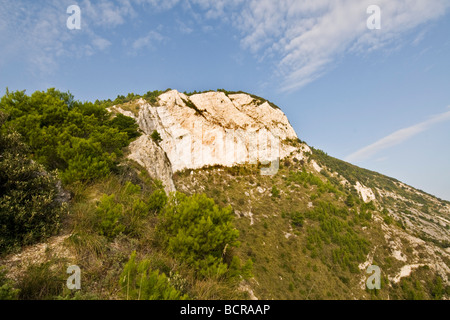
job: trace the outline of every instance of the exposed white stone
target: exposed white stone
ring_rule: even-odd
[[[258,185],[257,190],[260,194],[264,193],[266,189],[259,186]]]
[[[169,161],[164,151],[150,138],[146,135],[143,135],[131,143],[129,147],[130,153],[128,157],[147,169],[151,177],[161,180],[164,185],[166,193],[169,193],[176,190],[172,178],[172,169]]]
[[[284,235],[286,239],[290,239],[288,238],[294,235],[293,234],[286,232],[284,232]]]
[[[374,194],[372,189],[364,186],[358,181],[357,180],[355,187],[356,191],[357,190],[361,197],[364,202],[366,202],[366,203],[376,199],[375,194]]]
[[[247,162],[270,161],[287,156],[296,148],[281,143],[286,138],[297,139],[296,134],[283,112],[279,109],[273,108],[266,102],[260,105],[251,96],[244,94],[236,94],[229,97],[222,92],[210,92],[193,95],[189,97],[175,90],[159,95],[159,100],[156,106],[152,106],[141,99],[136,102],[141,105],[137,122],[145,134],[150,135],[154,130],[158,131],[162,138],[161,147],[166,153],[171,162],[174,171],[190,168],[200,168],[204,166],[217,164],[231,166]],[[120,108],[116,110],[125,114]]]
[[[118,106],[115,106],[111,108],[107,108],[107,111],[111,112],[114,108],[114,111],[121,113],[126,116],[136,119],[135,115],[131,111],[123,110],[122,108]]]
[[[222,92],[209,92],[188,96],[175,90],[171,90],[159,96],[157,104],[151,105],[141,98],[135,102],[139,107],[139,113],[137,117],[132,113],[115,106],[109,109],[135,118],[144,135],[130,145],[130,157],[144,166],[151,175],[163,181],[169,191],[174,188],[169,171],[174,172],[185,169],[195,169],[210,165],[233,166],[239,164],[271,161],[284,158],[297,149],[281,142],[287,139],[297,139],[297,135],[283,112],[266,102],[261,103],[247,94],[233,94],[228,96]],[[156,129],[163,140],[157,145],[147,138]],[[166,154],[169,162],[163,166],[164,157],[161,150]],[[165,172],[155,169],[156,160],[157,164]],[[157,156],[151,156],[151,152],[156,152]],[[304,150],[310,149],[305,145]]]
[[[389,277],[389,280],[395,282],[393,283],[398,283],[401,279],[401,278],[409,276],[413,270],[419,267],[425,265],[423,264],[413,264],[411,265],[407,265],[403,266],[397,275],[393,277]]]
[[[407,260],[406,256],[399,250],[395,250],[392,252],[392,256],[398,260],[401,261],[406,262]]]
[[[249,212],[244,212],[242,213],[244,216],[249,218],[250,220],[250,225],[251,227],[254,223],[253,214],[250,210]]]
[[[313,167],[317,172],[321,172],[322,168],[319,166],[315,160],[312,160],[311,163]]]
[[[258,300],[258,299],[249,285],[248,285],[243,282],[242,282],[239,287],[240,290],[243,291],[248,292],[250,300]]]

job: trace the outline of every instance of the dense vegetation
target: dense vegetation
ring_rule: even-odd
[[[92,299],[113,297],[128,299],[174,299],[223,297],[232,298],[240,279],[251,277],[252,261],[242,264],[240,259],[232,253],[239,244],[237,231],[233,225],[232,207],[220,207],[204,195],[188,197],[180,193],[167,196],[161,183],[150,178],[145,170],[123,157],[127,145],[140,134],[134,119],[118,114],[111,114],[105,109],[113,103],[126,103],[140,97],[133,94],[110,101],[82,102],[74,100],[72,94],[50,89],[46,92],[36,92],[29,96],[24,91],[8,92],[0,99],[0,254],[5,254],[60,232],[69,234],[65,242],[76,254],[72,261],[83,269],[83,291],[74,293],[65,288],[64,282],[54,280],[66,277],[64,267],[69,261],[53,256],[29,266],[16,282],[7,279],[2,270],[0,281],[0,299]],[[146,93],[143,97],[154,103],[160,91]],[[158,144],[161,137],[156,130],[151,136]],[[105,267],[106,278],[98,268],[99,263]]]
[[[5,125],[19,132],[30,147],[33,159],[42,164],[49,170],[59,169],[62,180],[66,183],[91,181],[106,176],[115,169],[122,154],[122,150],[136,135],[137,125],[123,117],[113,119],[103,106],[89,102],[83,103],[74,100],[70,94],[51,89],[46,92],[35,92],[31,96],[27,96],[24,91],[8,92],[0,99],[0,108],[9,116]]]
[[[0,252],[13,249],[42,239],[55,233],[58,229],[61,215],[65,212],[65,207],[60,196],[60,188],[57,181],[57,176],[55,172],[46,172],[41,164],[34,161],[28,156],[30,150],[22,141],[22,137],[17,133],[11,130],[1,129],[0,134]],[[0,112],[0,127],[4,122],[6,118],[4,113]]]
[[[207,277],[216,277],[220,278],[228,273],[228,266],[223,259],[227,253],[227,249],[231,249],[239,245],[238,238],[239,234],[232,224],[233,217],[232,210],[230,206],[222,208],[216,205],[212,199],[208,198],[203,194],[189,197],[181,193],[177,193],[170,200],[164,210],[162,219],[158,227],[158,230],[164,246],[169,253],[179,258],[189,265],[193,267],[200,276]],[[251,260],[243,267],[243,273],[247,275],[251,268]],[[237,257],[230,267],[235,268],[241,264]],[[241,270],[231,270],[232,273]]]
[[[130,260],[125,264],[124,269],[120,277],[120,284],[124,296],[128,301],[129,299],[136,300],[184,300],[188,298],[187,294],[182,296],[181,292],[174,288],[167,277],[164,273],[160,274],[158,270],[150,271],[151,261],[147,259],[136,263],[136,252],[134,251],[131,255]]]
[[[200,170],[188,170],[175,174],[176,189],[189,193],[195,193],[207,186],[206,193],[218,203],[232,205],[238,218],[235,223],[240,233],[241,246],[236,251],[241,259],[252,259],[255,279],[252,287],[256,296],[270,299],[441,299],[450,289],[433,268],[413,270],[409,277],[404,277],[398,284],[388,277],[398,273],[401,267],[428,255],[423,246],[414,247],[405,239],[400,240],[404,262],[392,257],[392,240],[386,240],[383,222],[396,232],[403,232],[406,227],[391,214],[395,207],[387,206],[379,200],[366,203],[351,185],[341,183],[343,177],[335,174],[338,170],[332,164],[343,166],[343,174],[351,177],[352,166],[336,159],[328,159],[326,154],[321,155],[321,159],[310,154],[308,159],[287,158],[280,163],[280,169],[275,176],[262,176],[258,174],[261,166],[248,164],[234,167],[211,166]],[[366,276],[367,261],[381,268],[381,290],[362,290]],[[371,177],[371,172],[354,167],[358,178]],[[311,162],[314,158],[323,168],[319,174]],[[395,193],[398,188],[391,179],[377,174],[381,180],[392,181]],[[369,182],[376,186],[377,180]]]

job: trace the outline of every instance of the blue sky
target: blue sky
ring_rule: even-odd
[[[70,90],[78,100],[108,99],[130,92],[142,94],[150,90],[171,88],[183,91],[218,89],[241,90],[265,97],[281,107],[301,139],[333,156],[392,177],[450,201],[450,13],[450,0],[381,0],[377,1],[353,0],[248,0],[170,0],[64,1],[0,0],[0,93],[4,95],[5,89],[34,91],[55,87],[63,91]],[[79,5],[81,12],[81,30],[69,30],[66,25],[68,5]],[[381,30],[368,30],[366,22],[370,15],[365,10],[373,3],[381,8]]]

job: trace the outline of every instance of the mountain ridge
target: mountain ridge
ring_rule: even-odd
[[[283,112],[261,98],[243,93],[211,92],[186,94],[170,90],[94,104],[73,102],[60,92],[50,90],[46,93],[36,93],[29,99],[21,93],[2,98],[0,106],[10,115],[6,123],[21,130],[23,137],[46,162],[58,166],[67,158],[69,168],[57,167],[65,178],[64,186],[71,194],[67,215],[62,215],[62,229],[54,236],[30,245],[19,252],[1,256],[0,263],[11,271],[8,277],[17,282],[25,297],[42,297],[27,287],[27,279],[36,277],[44,282],[57,274],[49,266],[60,266],[67,262],[80,266],[86,276],[81,298],[119,299],[125,297],[118,285],[122,272],[137,260],[148,266],[169,288],[198,299],[228,299],[232,298],[263,299],[448,299],[450,295],[450,203],[409,186],[397,180],[332,157],[300,140]],[[189,256],[197,250],[184,250],[181,256],[171,249],[187,233],[219,220],[202,220],[202,215],[221,213],[236,229],[220,226],[235,238],[239,232],[239,244],[222,243],[210,258],[214,263]],[[178,225],[183,231],[165,244],[162,239],[175,230],[164,227],[181,212],[196,213],[196,220]],[[372,265],[381,269],[381,288],[373,290],[366,287],[367,271]],[[34,139],[56,131],[63,122],[69,128],[56,138],[45,140],[40,150]],[[87,127],[79,118],[83,117],[88,124],[96,118],[100,125],[89,127],[94,132],[89,137],[75,126]],[[94,165],[110,165],[108,170],[103,167],[104,176],[83,181],[86,172],[97,175]],[[30,120],[43,122],[32,128],[43,128],[41,133],[29,132],[16,124],[27,124]],[[69,138],[69,142],[58,146],[61,153],[53,153],[47,142]],[[104,147],[97,155],[101,161],[95,162],[89,152],[86,167],[82,153]],[[48,297],[60,296],[73,298],[74,294],[54,287]],[[211,277],[209,268],[222,272],[222,277]],[[120,153],[111,143],[113,138],[124,151]],[[174,214],[180,202],[188,207]],[[207,268],[198,266],[197,261],[211,265]],[[193,236],[184,244],[192,244]]]

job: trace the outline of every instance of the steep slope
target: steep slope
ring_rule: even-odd
[[[152,104],[141,98],[132,102],[132,108],[130,104],[110,107],[111,111],[120,113],[134,118],[145,135],[149,136],[156,130],[163,140],[157,144],[144,137],[137,140],[130,147],[130,158],[134,159],[144,166],[143,158],[153,159],[155,150],[161,149],[165,152],[170,162],[170,166],[174,172],[188,168],[192,169],[199,168],[209,165],[219,165],[232,166],[238,164],[271,161],[284,157],[296,149],[285,143],[286,139],[296,140],[297,136],[285,115],[281,110],[272,106],[266,101],[258,100],[247,94],[240,93],[234,94],[226,94],[222,92],[209,92],[188,96],[175,90],[171,90],[157,97],[157,102]],[[167,190],[173,191],[173,185],[168,170],[149,170],[152,176],[163,181],[166,186]],[[151,159],[150,163],[156,162]]]
[[[143,99],[133,102],[133,106],[114,106],[110,110],[134,117],[145,135],[141,138],[148,144],[154,143],[153,148],[147,148],[138,140],[130,147],[130,159],[140,152],[140,164],[147,168],[151,175],[187,194],[205,193],[223,205],[233,204],[243,244],[238,251],[242,259],[252,257],[256,271],[253,281],[245,285],[248,290],[263,299],[316,298],[434,298],[438,286],[449,289],[450,263],[450,204],[386,176],[360,168],[331,157],[319,150],[312,149],[300,141],[282,111],[265,101],[243,93],[208,92],[189,96],[172,90],[159,96],[156,103],[150,104]],[[366,269],[373,264],[381,267],[384,290],[369,291],[365,289]],[[173,173],[174,185],[171,175],[164,171],[152,169],[143,159],[152,157],[158,147],[166,153]],[[281,161],[269,175],[263,174],[261,164],[277,160]],[[163,140],[158,145],[147,138],[156,129]]]
[[[358,170],[358,176],[365,184],[357,182],[343,184],[344,175],[336,173],[336,168],[328,167],[324,160],[327,156],[314,149],[312,154],[303,162],[288,156],[283,162],[278,173],[273,176],[260,176],[257,166],[213,167],[175,174],[175,184],[180,191],[188,193],[204,192],[223,205],[231,203],[235,211],[238,227],[242,236],[242,247],[238,249],[242,259],[250,257],[254,260],[255,278],[247,284],[258,299],[268,299],[426,299],[440,297],[439,290],[449,293],[450,262],[449,237],[449,203],[441,201],[387,177],[341,162],[342,166]],[[382,290],[366,290],[367,269],[371,264],[381,268]],[[380,195],[383,183],[392,183],[390,194],[398,197],[395,201]],[[367,195],[360,193],[362,187],[376,198],[367,202]],[[427,207],[427,213],[413,207],[420,202]],[[320,173],[315,169],[321,165]],[[340,161],[330,157],[330,161]],[[351,180],[351,175],[345,176]]]
[[[120,299],[128,296],[121,277],[133,254],[167,285],[194,299],[448,299],[450,295],[450,203],[411,187],[397,180],[341,161],[300,141],[281,109],[264,99],[241,92],[207,92],[189,95],[171,90],[113,103],[96,103],[97,113],[103,115],[106,107],[112,113],[101,118],[108,124],[116,126],[134,138],[115,166],[101,178],[67,183],[63,186],[70,191],[69,214],[62,219],[63,228],[56,237],[1,257],[0,264],[9,270],[7,287],[21,289],[21,298],[43,298]],[[190,244],[192,249],[214,238],[209,232],[221,219],[204,218],[205,214],[213,215],[223,214],[226,223],[215,230],[227,230],[233,235],[238,228],[240,247],[223,242],[212,252],[223,273],[217,277],[219,269],[212,269],[200,276],[194,269],[198,256],[190,260],[179,256],[162,241],[169,231],[180,237],[175,243]],[[83,269],[83,291],[70,293],[61,281],[55,286],[53,279],[63,279],[68,262]],[[366,287],[370,266],[379,266],[381,273],[381,290],[371,290]],[[89,122],[93,104],[79,105]],[[56,98],[59,107],[44,111],[49,114],[68,108]],[[169,228],[166,221],[187,215]],[[0,270],[0,286],[4,286],[4,271]],[[185,257],[193,252],[182,245]],[[137,139],[136,123],[142,133]],[[80,175],[92,167],[80,168]],[[215,201],[202,197],[198,193],[204,193]],[[137,122],[125,117],[118,117],[119,113],[133,118]],[[182,202],[184,210],[174,210]],[[108,139],[100,141],[109,147]],[[197,237],[187,236],[192,230]],[[68,121],[78,121],[76,116]]]

